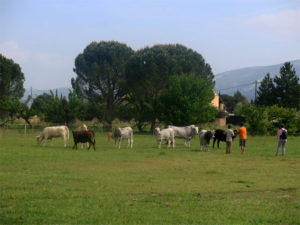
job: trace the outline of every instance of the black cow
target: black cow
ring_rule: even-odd
[[[217,139],[217,145],[219,149],[219,145],[220,141],[226,142],[226,138],[225,131],[225,130],[219,129],[215,130],[215,132],[213,142],[213,149],[216,141]],[[238,133],[237,134],[237,130],[233,130],[234,134],[233,139],[236,137]]]
[[[89,147],[88,148],[89,150],[92,144],[95,151],[96,150],[95,145],[95,136],[94,131],[90,130],[86,131],[85,130],[81,131],[72,131],[73,135],[74,143],[73,150],[76,147],[77,150],[77,143],[84,143],[88,142],[89,143]]]

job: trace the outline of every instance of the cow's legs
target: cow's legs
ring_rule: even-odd
[[[156,141],[158,142],[158,147],[160,150],[161,146],[161,140]]]
[[[67,137],[64,137],[64,146],[66,149],[67,143]]]
[[[174,139],[170,142],[172,142],[172,147],[174,148],[176,144],[175,141],[175,139]]]
[[[48,138],[47,134],[44,139],[44,143],[43,146],[45,146]]]
[[[215,144],[216,139],[215,137],[213,140],[213,149]]]
[[[167,141],[168,145],[166,146],[169,148],[171,144],[171,142],[169,138]]]

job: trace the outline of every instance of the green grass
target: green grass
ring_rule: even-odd
[[[0,224],[300,224],[300,138],[289,136],[287,145],[286,156],[275,156],[277,142],[275,137],[249,137],[245,155],[241,155],[237,140],[235,141],[232,155],[225,155],[225,144],[221,142],[219,150],[215,149],[208,152],[200,152],[198,139],[193,140],[190,149],[183,147],[183,140],[177,140],[176,149],[167,149],[165,145],[158,151],[155,139],[152,135],[134,135],[134,149],[126,148],[127,142],[123,141],[120,150],[115,148],[113,142],[108,143],[105,135],[96,133],[96,151],[84,149],[72,150],[73,140],[69,141],[68,147],[64,150],[62,139],[56,139],[53,146],[38,146],[33,133],[25,137],[21,132],[9,131],[4,134],[1,130],[0,137]]]

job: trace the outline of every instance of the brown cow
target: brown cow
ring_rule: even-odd
[[[72,131],[73,135],[74,143],[73,150],[76,147],[77,150],[77,143],[84,143],[88,142],[89,143],[89,147],[88,148],[89,150],[92,144],[95,151],[96,150],[95,145],[95,136],[94,131],[90,130],[86,131]]]

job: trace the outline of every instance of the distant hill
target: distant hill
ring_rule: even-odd
[[[238,90],[245,96],[246,96],[248,100],[254,99],[255,80],[261,81],[267,73],[271,73],[270,74],[273,79],[275,76],[280,74],[280,68],[284,63],[275,65],[268,66],[264,66],[250,67],[233,70],[221,73],[215,75],[215,80],[216,82],[215,89],[218,93],[232,95]],[[290,61],[296,71],[297,76],[300,78],[300,59],[298,60]]]
[[[45,93],[50,93],[51,90],[52,90],[55,95],[57,89],[58,96],[63,96],[68,97],[69,92],[72,88],[71,87],[69,88],[65,87],[67,88],[61,88],[53,89],[44,90],[32,89],[32,97],[35,98],[39,95],[41,95]],[[31,96],[31,91],[30,89],[26,89],[24,95],[21,100],[21,101],[25,101],[28,97],[30,94]]]

